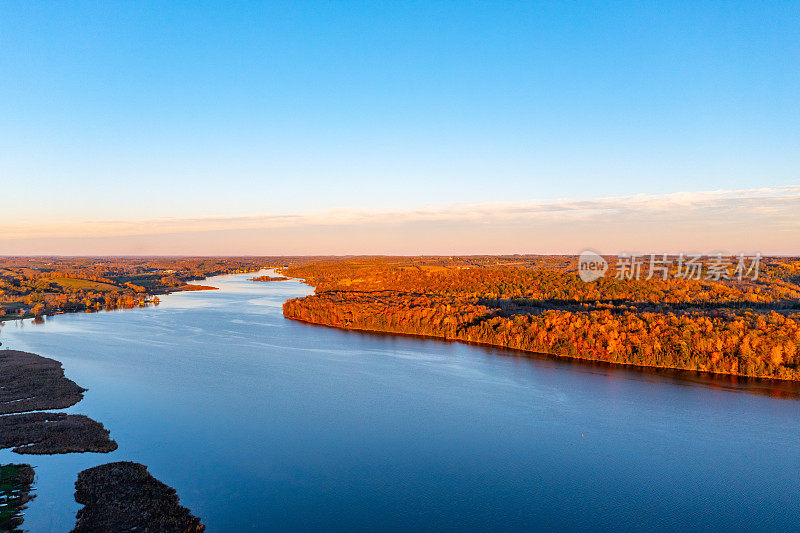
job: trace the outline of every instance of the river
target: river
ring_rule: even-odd
[[[0,329],[4,347],[29,351],[62,361],[67,375],[88,390],[83,401],[67,411],[85,414],[103,423],[120,446],[114,453],[26,457],[0,450],[0,463],[29,462],[37,468],[36,497],[25,514],[25,530],[67,532],[73,527],[79,506],[72,497],[78,471],[111,461],[132,460],[146,464],[155,477],[176,489],[182,501],[211,531],[314,530],[424,530],[639,529],[796,530],[800,522],[800,402],[797,387],[733,383],[729,380],[662,374],[582,363],[520,357],[495,349],[422,339],[342,331],[283,319],[280,306],[287,298],[310,294],[311,288],[296,281],[249,283],[249,275],[218,276],[202,282],[221,290],[168,295],[158,307],[49,317],[44,323],[9,321]]]

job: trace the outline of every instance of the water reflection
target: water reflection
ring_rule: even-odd
[[[432,339],[411,335],[400,336],[381,332],[343,331],[343,335],[349,335],[354,337],[411,338],[426,342],[449,344],[467,344],[475,350],[489,357],[498,356],[519,360],[523,365],[527,360],[529,364],[568,368],[577,372],[589,373],[598,376],[605,376],[612,380],[629,379],[652,383],[659,383],[665,380],[677,386],[698,386],[710,389],[717,389],[726,391],[756,394],[785,399],[800,399],[800,382],[747,377],[677,369],[642,367],[565,357],[556,357],[546,354],[538,354],[500,347],[438,339]],[[320,326],[306,325],[313,328]]]

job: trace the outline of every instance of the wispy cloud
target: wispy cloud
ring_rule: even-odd
[[[307,214],[287,214],[223,217],[165,218],[142,220],[99,221],[93,220],[62,223],[51,221],[39,223],[4,224],[3,239],[20,239],[46,237],[90,237],[159,234],[164,233],[307,226],[378,224],[411,222],[468,221],[505,221],[518,219],[559,221],[578,220],[593,220],[600,216],[668,216],[689,212],[723,212],[741,215],[784,216],[800,221],[800,185],[745,190],[688,192],[659,195],[639,195],[588,200],[570,200],[467,204],[461,204],[405,210],[372,211],[363,209],[336,209]]]
[[[642,248],[650,240],[677,247],[682,237],[687,246],[699,246],[701,241],[716,238],[719,243],[740,242],[749,232],[753,240],[749,248],[759,248],[759,242],[800,253],[800,185],[742,190],[723,190],[576,200],[536,201],[451,205],[404,210],[339,209],[303,214],[284,214],[226,217],[168,218],[145,220],[54,222],[5,224],[0,239],[0,253],[66,253],[64,246],[76,246],[75,253],[124,253],[124,244],[107,246],[115,241],[161,243],[156,253],[231,253],[230,242],[240,242],[238,253],[296,253],[299,248],[313,253],[345,253],[388,252],[403,253],[512,252],[560,251],[551,249],[559,242],[577,243],[595,239],[595,247]],[[347,236],[338,249],[330,249],[331,239],[319,241],[320,232],[330,236]],[[386,235],[394,235],[398,249],[392,249]],[[170,242],[181,249],[170,251],[160,248]],[[517,244],[507,233],[519,231]],[[246,237],[250,237],[253,249],[248,251]],[[269,236],[269,249],[264,249],[265,236]],[[200,235],[205,235],[204,246],[199,246]],[[439,244],[431,240],[438,235],[443,240]],[[293,240],[287,243],[282,236],[291,235]],[[451,249],[454,243],[460,243],[461,249]],[[541,249],[529,249],[538,243]]]

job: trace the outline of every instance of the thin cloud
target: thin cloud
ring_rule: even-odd
[[[600,216],[673,216],[689,212],[700,213],[732,214],[782,218],[800,221],[800,187],[786,186],[745,190],[686,192],[658,195],[638,195],[587,200],[561,200],[546,202],[539,201],[450,205],[409,210],[372,211],[361,209],[342,209],[322,211],[308,214],[290,214],[223,217],[163,218],[146,220],[92,221],[5,224],[2,239],[18,239],[72,237],[102,237],[243,229],[380,224],[394,224],[412,222],[452,222],[467,221],[482,222],[524,220],[562,221],[595,219]]]
[[[404,210],[339,209],[303,214],[285,214],[227,217],[171,218],[147,220],[93,221],[6,225],[0,239],[0,254],[94,254],[149,253],[225,254],[461,253],[574,252],[585,246],[610,252],[649,250],[656,242],[663,251],[717,250],[730,249],[797,253],[800,242],[800,185],[741,190],[723,190],[591,199],[470,204],[460,204]]]

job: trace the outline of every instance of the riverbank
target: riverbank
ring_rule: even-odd
[[[309,323],[350,330],[415,336],[511,349],[526,353],[639,367],[681,370],[755,378],[800,381],[800,372],[795,365],[756,366],[753,359],[744,358],[744,364],[740,364],[738,358],[724,357],[707,348],[717,345],[732,326],[723,318],[706,319],[699,324],[712,329],[696,344],[686,343],[680,334],[682,330],[695,327],[692,317],[629,316],[623,323],[607,312],[584,316],[559,313],[522,317],[504,317],[496,310],[485,308],[475,312],[475,305],[467,303],[457,311],[450,313],[447,309],[454,306],[451,301],[434,301],[427,305],[420,302],[420,295],[398,295],[405,302],[377,301],[374,295],[335,295],[324,293],[285,302],[284,317]],[[742,329],[756,330],[767,346],[762,349],[768,356],[783,337],[792,336],[797,329],[795,319],[776,316],[773,323],[760,328],[756,319]],[[620,341],[615,343],[616,349],[610,352],[608,343],[602,336],[611,331]],[[672,329],[679,339],[672,342],[666,329]],[[791,328],[788,335],[780,329],[785,326]],[[629,334],[633,342],[622,344]]]
[[[275,262],[266,258],[197,258],[179,257],[163,258],[57,257],[0,257],[0,321],[50,316],[66,313],[140,307],[157,303],[158,296],[176,292],[199,290],[212,290],[214,288],[190,283],[215,275],[256,272]]]
[[[501,266],[460,259],[358,258],[324,262],[286,269],[282,272],[303,279],[317,291],[314,295],[287,301],[283,307],[286,318],[344,329],[415,335],[512,349],[530,353],[640,367],[682,370],[800,382],[800,287],[790,277],[782,259],[766,263],[763,283],[639,280],[600,280],[588,285],[564,267],[564,259],[532,258],[526,268]]]

